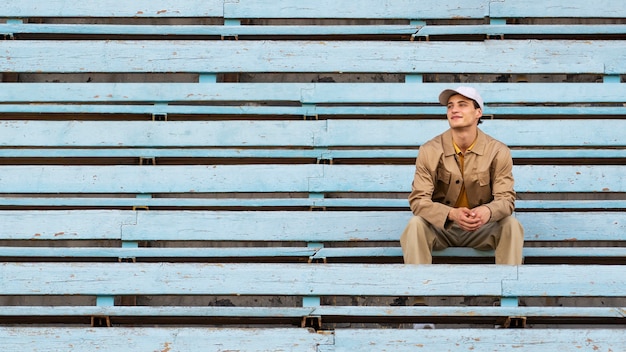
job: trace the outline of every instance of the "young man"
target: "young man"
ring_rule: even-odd
[[[421,146],[417,157],[415,174],[409,199],[410,207],[414,215],[409,222],[401,237],[401,243],[405,264],[432,264],[432,249],[440,250],[449,247],[470,247],[483,250],[495,249],[495,264],[518,265],[522,263],[523,227],[512,215],[514,209],[515,195],[511,153],[506,145],[487,135],[478,128],[483,112],[483,101],[476,89],[469,87],[460,87],[456,89],[445,89],[439,96],[440,104],[447,106],[447,117],[450,129]]]

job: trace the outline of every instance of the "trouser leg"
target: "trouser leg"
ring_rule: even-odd
[[[432,264],[432,251],[435,246],[442,250],[445,246],[436,243],[437,234],[431,225],[421,217],[417,216],[413,216],[410,220],[401,236],[400,241],[403,252],[404,264]],[[426,305],[425,298],[421,296],[416,296],[408,298],[408,305]]]
[[[509,216],[499,221],[501,228],[500,236],[495,249],[495,258],[496,264],[521,265],[523,260],[522,254],[524,238],[524,230],[518,220],[511,216]]]
[[[482,250],[495,250],[495,264],[519,265],[522,264],[522,253],[524,236],[523,229],[519,221],[512,216],[508,216],[499,221],[486,224],[476,231],[470,232],[466,232],[455,226],[452,228],[452,232],[456,232],[458,246],[470,247]]]
[[[519,221],[512,216],[506,217],[500,221],[486,224],[478,230],[473,232],[465,232],[455,225],[448,229],[434,229],[429,223],[419,216],[413,216],[407,225],[400,239],[405,264],[432,264],[432,249],[443,249],[449,246],[468,247],[484,250],[495,250],[495,264],[521,265],[523,260],[522,254],[524,238],[524,231]]]
[[[401,236],[400,241],[402,247],[404,262],[406,264],[432,264],[432,250],[434,246],[436,238],[436,234],[429,223],[419,216],[413,216],[410,220]]]

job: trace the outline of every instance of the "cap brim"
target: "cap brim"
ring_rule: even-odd
[[[462,94],[453,89],[447,89],[443,91],[442,91],[439,96],[439,100],[440,104],[446,106],[448,103],[449,98],[454,95],[458,94],[462,95]]]

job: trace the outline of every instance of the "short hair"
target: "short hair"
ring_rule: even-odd
[[[477,101],[476,101],[472,99],[473,104],[475,108],[476,109],[480,109],[482,110],[480,106]],[[477,125],[482,123],[483,121],[482,122],[482,117],[478,119]]]

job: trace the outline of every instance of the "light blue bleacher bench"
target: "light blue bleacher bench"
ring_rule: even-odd
[[[618,350],[625,345],[623,277],[625,252],[624,108],[626,61],[624,7],[612,2],[555,1],[471,1],[460,9],[457,2],[362,1],[357,7],[333,1],[135,1],[131,3],[48,1],[7,1],[0,26],[0,71],[4,74],[64,75],[71,82],[76,74],[151,74],[192,73],[196,82],[10,83],[0,83],[0,221],[2,296],[25,301],[0,308],[0,340],[4,349],[92,350],[104,346],[117,350],[194,350],[199,344],[209,349],[333,351],[375,350],[491,350],[516,347],[528,351],[563,350]],[[526,265],[518,267],[454,264],[414,267],[402,265],[398,237],[410,215],[406,200],[418,146],[447,127],[436,95],[451,83],[430,83],[426,76],[439,74],[502,75],[586,75],[598,77],[598,83],[476,83],[488,104],[483,129],[511,146],[516,163],[517,214],[527,231]],[[296,297],[294,306],[262,306],[212,307],[187,305],[121,306],[117,300],[136,296],[213,297]],[[435,322],[445,324],[508,324],[510,318],[525,318],[529,324],[546,324],[548,329],[453,328],[424,331],[405,329],[355,329],[340,324]],[[405,83],[317,83],[280,81],[280,74],[318,73],[319,74],[404,74]],[[500,298],[501,306],[388,307],[389,298],[409,296]],[[492,253],[451,248],[438,254],[438,261],[488,263]],[[276,81],[265,83],[222,83],[219,74],[278,73]],[[607,305],[519,305],[518,300],[605,299]],[[598,21],[591,25],[535,24],[525,19],[583,18]],[[381,296],[375,305],[327,304],[329,299],[344,297]],[[64,322],[113,328],[64,327]],[[464,58],[452,55],[462,42]],[[474,35],[498,40],[473,41]],[[111,23],[97,23],[99,18],[112,18]]]
[[[159,212],[137,213],[139,226],[124,227],[111,239],[132,241],[129,232],[140,234],[141,240],[163,241],[190,236],[172,230],[179,221],[169,224],[169,232],[178,234],[161,237],[155,230],[165,228],[158,219],[180,218],[184,228],[194,229],[194,239],[225,241],[246,234],[242,241],[343,242],[392,241],[392,248],[321,248],[315,246],[284,251],[303,257],[357,256],[401,256],[396,239],[408,219],[406,198],[418,145],[445,128],[445,122],[438,120],[352,120],[329,119],[314,121],[28,121],[8,121],[0,125],[4,136],[0,155],[4,158],[85,158],[92,160],[127,158],[161,161],[170,158],[211,158],[215,161],[242,158],[240,165],[155,165],[148,167],[137,165],[5,165],[2,177],[1,192],[0,204],[5,206],[108,207],[183,207],[199,209],[189,212],[170,211],[165,218]],[[624,224],[622,200],[532,200],[532,193],[558,194],[625,193],[621,165],[532,165],[532,160],[567,160],[573,164],[595,159],[609,164],[624,157],[621,135],[623,119],[562,119],[500,120],[496,118],[481,125],[488,133],[502,137],[513,149],[513,156],[519,160],[531,160],[528,165],[515,165],[516,189],[523,199],[528,192],[531,199],[517,201],[518,217],[525,223],[528,242],[587,242],[596,240],[621,241]],[[592,84],[588,92],[575,84],[508,84],[515,93],[485,90],[495,103],[507,104],[512,111],[522,111],[518,98],[526,104],[538,104],[546,99],[557,105],[541,108],[556,114],[570,101],[608,104],[619,101],[621,92],[610,84]],[[528,256],[548,256],[623,257],[623,249],[607,247],[548,248],[527,248]],[[83,219],[88,225],[103,214],[74,211],[70,221],[56,229],[40,228],[24,232],[23,239],[32,239],[34,233],[73,233],[63,228]],[[295,86],[291,91],[304,91],[317,98],[303,103],[331,103],[329,90],[339,93],[334,85],[323,84]],[[22,103],[31,92],[20,89],[24,84],[6,84],[11,89],[0,93],[14,108],[35,106]],[[249,94],[250,85],[242,84],[242,100],[270,101],[276,94],[271,88]],[[415,85],[424,102],[407,95],[406,100],[423,104],[443,88],[441,84]],[[38,97],[50,107],[66,107],[58,90],[42,90]],[[219,212],[198,210],[221,207],[287,208],[286,211]],[[88,84],[77,84],[86,88],[67,93],[86,103],[99,100]],[[119,109],[136,109],[144,93],[136,97],[129,93],[124,104],[111,105]],[[409,161],[404,165],[367,165],[368,160],[399,158]],[[250,165],[245,160],[299,160],[297,164]],[[362,91],[358,99],[335,94],[334,101],[364,102],[375,96]],[[187,256],[203,257],[210,253],[232,253],[222,248],[205,252],[195,249],[184,249]],[[310,213],[301,209],[318,208],[353,208],[353,212]],[[252,231],[262,223],[292,229],[288,231]],[[20,214],[8,210],[5,223],[21,226]],[[449,249],[452,254],[490,255],[486,252]],[[229,101],[237,95],[234,83],[222,99]],[[571,95],[548,94],[555,85],[563,92],[571,89]],[[365,165],[344,165],[341,161],[365,160]],[[236,249],[232,252],[249,257],[251,249]],[[24,248],[23,255],[37,256],[39,252]],[[216,195],[238,193],[252,196],[225,197]],[[137,254],[157,251],[153,249],[132,249]],[[95,235],[79,233],[81,239],[97,239]],[[378,209],[362,217],[362,208]],[[268,248],[261,248],[269,256],[280,256]],[[588,124],[597,124],[593,134],[588,133]],[[24,196],[55,193],[54,197]],[[391,84],[388,88],[404,88],[402,84]],[[266,192],[276,193],[279,197],[265,197]],[[223,232],[221,228],[234,229],[235,233]],[[63,239],[67,236],[57,235],[45,237]],[[142,228],[154,223],[154,229]],[[380,196],[361,197],[367,193]],[[60,84],[73,88],[76,84]]]
[[[167,0],[161,1],[135,2],[130,6],[121,6],[99,1],[83,1],[80,6],[63,6],[65,1],[49,1],[44,4],[36,1],[24,1],[12,0],[5,3],[6,15],[11,20],[5,24],[0,23],[0,33],[12,37],[26,34],[123,35],[168,35],[236,37],[262,38],[266,36],[313,36],[388,35],[424,39],[439,36],[479,35],[492,37],[554,35],[572,36],[577,35],[619,35],[624,33],[624,24],[526,24],[506,25],[507,21],[528,18],[552,18],[585,17],[595,19],[617,19],[625,17],[624,10],[620,4],[607,0],[600,3],[579,1],[570,5],[557,0],[524,2],[521,6],[517,1],[472,1],[459,8],[455,1],[437,1],[415,3],[408,1],[398,1],[388,2],[382,7],[378,1],[360,1],[358,6],[348,6],[336,1],[313,2],[239,1],[186,1],[178,4]],[[220,20],[218,24],[168,24],[164,25],[126,24],[93,24],[89,25],[54,23],[24,23],[22,19],[30,17],[38,18],[57,17],[83,17],[90,18],[107,17],[141,19],[204,18]],[[364,25],[268,24],[262,21],[293,19],[367,19],[386,20],[393,24],[371,24]],[[489,19],[489,24],[478,24],[429,25],[428,21],[450,19],[481,22]],[[251,20],[255,26],[244,25]]]
[[[389,295],[394,296],[410,294],[432,295],[507,296],[566,296],[571,297],[600,296],[607,297],[624,295],[621,288],[625,284],[621,266],[511,266],[477,265],[471,266],[437,265],[420,267],[399,265],[361,265],[357,276],[354,265],[344,264],[312,265],[284,264],[276,271],[276,265],[252,263],[245,264],[91,263],[4,263],[1,268],[7,281],[1,293],[11,295],[97,295],[100,306],[4,307],[0,319],[34,317],[40,322],[73,321],[89,321],[93,317],[104,316],[113,324],[129,319],[149,324],[156,318],[175,317],[178,322],[193,321],[208,324],[229,320],[282,322],[294,320],[296,324],[304,318],[343,322],[358,319],[382,322],[398,318],[419,321],[445,321],[457,317],[466,322],[484,319],[505,319],[513,315],[542,320],[560,318],[573,323],[578,319],[598,318],[619,323],[623,321],[623,307],[425,307],[323,306],[309,304],[326,295]],[[293,348],[309,350],[331,335],[332,341],[325,351],[348,350],[356,344],[375,346],[396,345],[399,350],[413,350],[414,344],[399,344],[394,338],[400,335],[429,349],[455,342],[459,335],[481,337],[485,330],[477,329],[425,333],[409,330],[403,333],[371,332],[363,341],[358,329],[349,333],[344,329],[313,334],[302,331],[298,335],[287,328],[262,329],[260,336],[273,336],[263,348],[285,345],[286,341],[279,338],[281,332],[294,333]],[[138,293],[153,295],[284,295],[304,297],[303,306],[290,308],[252,307],[189,307],[111,306],[107,297],[114,295],[133,295]],[[473,343],[489,347],[520,345],[518,338],[543,341],[542,348],[557,346],[615,349],[625,342],[626,335],[623,329],[555,330],[555,335],[531,329],[522,334],[517,330],[503,329],[490,331],[491,340],[483,342],[472,338]],[[42,348],[67,348],[75,338],[94,339],[97,346],[111,336],[88,329],[81,335],[75,335],[79,328],[49,328],[39,331],[25,327],[1,327],[0,334],[9,347],[24,341],[10,336],[16,333],[29,333],[29,339]],[[136,344],[188,349],[186,340],[179,341],[166,333],[150,342],[144,339],[160,330],[129,328],[109,328],[131,347]],[[211,349],[231,343],[230,337],[242,336],[241,347],[256,350],[248,345],[249,332],[258,330],[217,329],[201,330],[175,328],[196,336],[204,331],[217,340],[199,339]],[[129,331],[136,331],[138,335],[130,336]],[[51,333],[58,334],[56,338],[50,338]],[[457,338],[444,337],[451,333]]]

